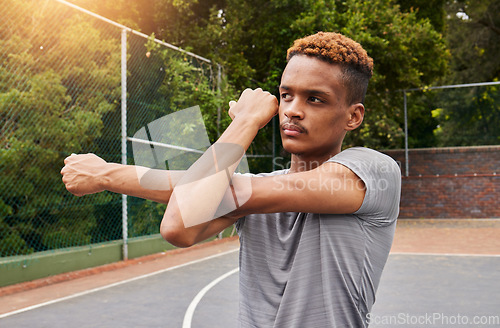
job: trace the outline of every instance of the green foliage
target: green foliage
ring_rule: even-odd
[[[64,158],[72,152],[94,152],[110,161],[120,162],[120,53],[120,30],[54,2],[43,2],[43,8],[28,0],[16,0],[2,6],[7,18],[0,23],[0,171],[2,176],[0,186],[0,256],[17,255],[52,249],[113,240],[121,237],[121,197],[107,192],[76,198],[65,190],[60,173]],[[223,103],[227,103],[234,93],[222,74],[217,80],[218,67],[192,58],[183,53],[166,49],[151,41],[128,34],[128,130],[130,135],[146,124],[169,113],[195,105],[200,105],[212,143],[231,120],[226,113],[217,114]],[[158,232],[158,224],[165,205],[154,205],[150,202],[132,202],[130,208],[131,236]],[[83,1],[81,3],[105,11],[110,5]],[[119,1],[120,6],[125,7],[126,1]]]
[[[217,126],[217,117],[219,109],[231,99],[234,93],[230,85],[223,81],[224,77],[222,75],[219,83],[215,77],[218,67],[191,57],[186,54],[161,47],[159,44],[150,39],[146,46],[148,52],[151,60],[155,60],[160,68],[164,72],[156,91],[157,96],[150,104],[155,110],[157,118],[164,115],[193,106],[199,105],[201,110],[206,128],[209,135],[209,139],[213,142],[217,139],[218,133],[227,127],[230,121],[229,117],[225,111],[220,113],[220,127]]]
[[[141,29],[151,28],[168,41],[213,59],[224,66],[230,82],[238,89],[260,86],[274,93],[285,64],[284,53],[294,39],[321,30],[340,31],[361,42],[375,60],[375,75],[371,83],[366,104],[369,110],[364,127],[346,138],[347,145],[360,144],[386,148],[402,146],[402,95],[394,90],[424,86],[489,81],[499,78],[499,15],[495,15],[500,9],[499,0],[427,0],[363,1],[307,0],[289,1],[183,0],[137,0],[129,3]],[[436,121],[441,118],[431,116],[432,107],[428,95],[413,93],[409,102],[411,145],[436,145],[437,136],[429,132],[439,124],[441,130],[460,125]],[[256,153],[268,153],[272,147],[268,143],[271,131],[262,131],[250,150]],[[122,10],[123,1],[118,1],[113,12],[108,12],[118,18],[131,17],[131,13]],[[106,5],[79,0],[104,14]],[[151,7],[155,13],[154,25],[144,23],[151,16]],[[448,64],[448,76],[444,76]]]
[[[448,31],[447,35],[448,45],[452,54],[451,66],[449,82],[455,84],[460,83],[487,82],[500,78],[500,56],[497,55],[500,51],[500,14],[500,1],[496,0],[458,0],[454,1],[448,1],[447,5],[448,19]]]
[[[498,54],[500,50],[500,1],[496,0],[481,1],[477,0],[459,0],[455,1],[447,1],[447,41],[451,53],[450,70],[445,82],[453,84],[498,81],[500,77],[500,58]],[[440,106],[440,110],[435,114],[439,124],[435,131],[439,146],[459,146],[489,144],[500,144],[500,132],[498,128],[500,121],[500,98],[498,86],[452,90],[442,93]]]
[[[260,86],[272,92],[276,91],[285,62],[286,51],[295,39],[321,30],[340,32],[361,43],[375,61],[375,73],[370,85],[366,101],[367,113],[364,125],[360,130],[347,136],[346,145],[364,145],[379,148],[402,147],[402,103],[402,95],[395,90],[431,84],[445,74],[449,54],[442,36],[433,25],[440,25],[439,15],[431,20],[428,12],[400,8],[395,2],[388,0],[362,1],[349,0],[345,1],[308,0],[294,1],[244,1],[228,0],[222,4],[216,1],[182,1],[183,5],[181,9],[170,0],[162,0],[159,8],[168,8],[161,17],[157,15],[157,25],[162,27],[162,38],[176,42],[185,47],[192,47],[197,53],[219,59],[227,69],[230,81],[239,89],[250,86]],[[268,153],[272,146],[266,145],[270,139],[269,133],[263,132],[264,140],[256,141],[261,153]],[[206,16],[195,16],[200,13]]]
[[[232,98],[233,91],[222,74],[219,82],[216,78],[219,67],[194,58],[184,53],[165,48],[153,40],[154,34],[146,44],[137,43],[131,38],[130,77],[130,89],[128,107],[128,116],[140,118],[132,120],[129,126],[129,136],[133,134],[144,126],[164,116],[183,109],[198,105],[200,109],[211,142],[215,142],[220,132],[226,128],[230,121],[227,112],[219,112],[220,108]],[[165,205],[137,199],[132,199],[129,209],[130,227],[130,236],[138,236],[143,234],[158,233],[159,225],[165,209]],[[180,134],[192,135],[192,127],[186,124]],[[171,127],[167,125],[174,122],[167,122],[163,128],[167,132]]]
[[[63,160],[69,153],[87,151],[95,148],[94,142],[104,128],[102,116],[115,108],[120,93],[119,82],[119,38],[109,39],[92,23],[80,15],[68,13],[55,4],[47,1],[43,11],[30,1],[16,0],[10,2],[8,19],[3,21],[0,36],[0,170],[2,178],[0,192],[0,223],[2,231],[0,238],[1,255],[13,255],[61,247],[87,244],[91,239],[90,232],[96,221],[93,204],[78,201],[64,189],[59,172],[63,165]],[[44,15],[44,10],[59,12],[61,18],[56,24]],[[109,194],[91,196],[96,203],[110,202]]]
[[[167,205],[157,203],[147,200],[143,200],[135,198],[130,198],[130,213],[134,214],[130,224],[129,233],[130,237],[149,235],[158,233],[160,224]]]
[[[363,125],[359,131],[355,131],[346,138],[347,145],[363,145],[378,148],[389,148],[402,146],[402,128],[403,123],[402,110],[402,93],[396,91],[400,89],[429,84],[444,74],[446,67],[447,53],[442,36],[434,30],[428,20],[420,20],[414,12],[406,13],[401,13],[398,6],[389,1],[383,0],[374,1],[346,1],[329,8],[318,8],[317,11],[329,10],[329,13],[319,17],[329,17],[326,21],[315,16],[306,16],[297,24],[304,34],[311,33],[316,29],[324,29],[337,31],[352,38],[362,44],[374,61],[374,75],[369,86],[366,101],[367,111]]]
[[[439,93],[434,91],[430,91],[419,91],[407,92],[408,125],[409,129],[408,142],[409,148],[418,148],[435,147],[438,142],[434,131],[439,124],[437,112],[435,111],[436,107],[440,105]]]
[[[33,248],[29,248],[26,242],[20,235],[17,229],[13,229],[0,218],[0,237],[1,235],[0,244],[0,254],[3,256],[9,256],[21,254],[28,254],[33,253]]]
[[[437,31],[441,33],[445,32],[446,28],[446,12],[445,5],[448,0],[397,0],[397,2],[400,7],[401,12],[415,12],[418,19],[428,19],[429,21],[435,29]]]
[[[440,101],[442,108],[434,113],[439,121],[439,126],[435,132],[441,146],[460,146],[483,145],[495,145],[500,144],[500,132],[498,128],[500,125],[500,90],[499,86],[489,86],[487,87],[477,87],[464,89],[450,90],[442,93]]]
[[[147,26],[148,24],[147,19],[153,14],[147,11],[148,9],[153,7],[151,1],[152,0],[133,0],[135,1],[125,0],[99,1],[91,0],[69,0],[69,2],[112,20],[129,27],[139,30],[141,26]]]

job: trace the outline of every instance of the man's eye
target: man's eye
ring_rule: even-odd
[[[291,96],[287,93],[282,93],[281,95],[281,99],[284,99],[285,100],[290,98]]]
[[[323,103],[324,101],[316,97],[310,97],[309,100],[314,103]]]

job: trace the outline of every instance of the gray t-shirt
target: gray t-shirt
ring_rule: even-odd
[[[236,225],[240,239],[240,306],[239,321],[241,327],[326,328],[366,327],[368,314],[375,300],[375,293],[392,244],[399,208],[401,181],[400,169],[394,160],[387,156],[371,149],[356,147],[345,150],[328,160],[339,163],[349,168],[363,180],[366,186],[365,198],[359,210],[352,214],[341,215],[306,213],[291,213],[255,214],[239,219]],[[258,176],[286,174],[286,170],[282,170]]]

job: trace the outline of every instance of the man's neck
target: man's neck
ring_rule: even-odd
[[[322,156],[307,157],[302,155],[294,154],[291,155],[291,165],[288,173],[294,173],[306,171],[314,169],[322,164],[335,155],[341,151],[339,151],[331,153],[326,154]]]

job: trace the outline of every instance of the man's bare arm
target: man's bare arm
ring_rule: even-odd
[[[366,187],[363,181],[353,172],[349,168],[337,163],[327,162],[312,170],[288,174],[263,177],[256,177],[252,179],[252,191],[250,199],[231,215],[243,216],[253,213],[305,212],[310,213],[341,214],[355,213],[361,206],[365,197]]]
[[[101,192],[105,190],[167,204],[172,194],[173,188],[184,175],[186,171],[178,171],[156,170],[137,166],[108,163],[101,158],[93,154],[84,154],[78,155],[74,154],[65,159],[65,165],[61,171],[63,181],[68,191],[77,196],[81,196]],[[198,236],[204,240],[215,235],[231,225],[236,221],[237,217],[222,217],[197,226]],[[171,236],[167,235],[165,239],[175,245],[180,246],[188,246],[179,235]],[[232,195],[233,190],[227,189],[227,195]]]
[[[358,210],[363,202],[366,190],[363,181],[347,167],[336,163],[325,163],[316,169],[304,172],[264,177],[249,177],[237,175],[233,176],[232,183],[235,194],[247,194],[250,198],[235,210],[223,217],[196,226],[186,227],[178,223],[178,218],[171,218],[165,217],[162,223],[165,239],[172,240],[185,247],[190,246],[208,238],[235,222],[239,218],[250,214],[261,213],[300,212],[338,214],[353,213]],[[166,230],[164,225],[171,224]]]
[[[63,181],[68,191],[77,196],[81,196],[101,192],[105,190],[128,195],[167,204],[170,198],[174,185],[184,176],[184,171],[153,170],[148,168],[106,162],[101,158],[93,154],[85,154],[77,155],[73,154],[65,159],[65,165],[61,171]]]
[[[242,94],[237,103],[232,105],[229,112],[233,120],[215,144],[210,147],[197,162],[193,164],[175,187],[163,218],[160,229],[162,236],[168,240],[175,240],[176,243],[187,246],[191,245],[202,240],[214,229],[218,229],[217,220],[210,222],[215,216],[224,215],[227,211],[220,213],[220,208],[229,201],[238,199],[236,189],[231,187],[231,181],[236,168],[244,153],[251,143],[260,128],[266,125],[277,112],[278,108],[277,99],[269,93],[260,89],[254,90],[247,89]],[[248,188],[241,188],[240,199],[248,198]],[[220,218],[224,222],[233,222],[237,216]],[[226,190],[231,190],[234,194],[228,194]],[[236,204],[237,207],[242,204]]]

